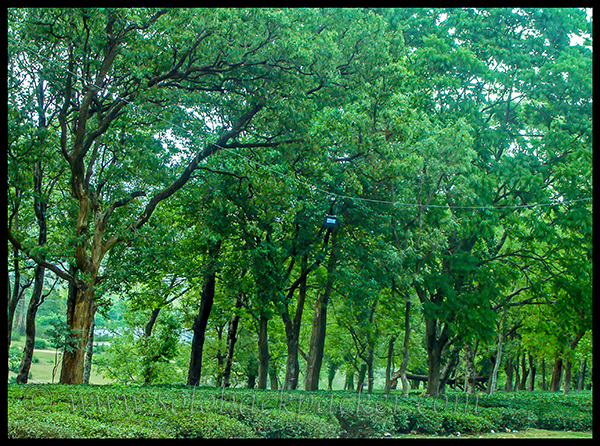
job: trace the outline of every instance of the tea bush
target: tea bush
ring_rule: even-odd
[[[7,389],[8,407],[8,438],[340,438],[369,438],[403,434],[447,435],[457,433],[475,433],[533,428],[552,430],[592,430],[592,392],[583,392],[565,396],[561,394],[538,392],[499,393],[493,396],[482,395],[465,398],[464,394],[452,393],[436,399],[416,396],[402,397],[394,395],[359,395],[349,392],[280,392],[237,389],[222,391],[212,388],[196,388],[184,386],[82,386],[9,384]]]

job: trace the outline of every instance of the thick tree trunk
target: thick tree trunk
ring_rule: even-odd
[[[426,345],[428,356],[428,369],[427,396],[437,396],[440,390],[441,374],[441,367],[442,351],[448,340],[448,327],[445,323],[440,328],[440,322],[436,319],[425,319],[426,335]]]
[[[79,284],[80,286],[74,285],[69,299],[67,313],[67,322],[71,328],[71,335],[74,340],[64,352],[63,356],[60,383],[65,384],[82,384],[85,356],[85,349],[87,345],[89,333],[94,319],[96,309],[94,287]]]
[[[338,247],[336,246],[337,232],[333,232],[332,243],[332,247],[328,262],[327,271],[327,281],[324,292],[318,295],[315,306],[312,330],[304,384],[306,390],[318,390],[319,378],[323,358],[327,318],[327,308],[329,299],[333,289],[335,269],[337,261],[337,253]]]
[[[563,362],[562,358],[556,358],[555,361],[551,379],[550,387],[550,391],[555,392],[560,391],[561,380],[562,378]]]

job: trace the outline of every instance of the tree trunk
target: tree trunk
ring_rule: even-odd
[[[94,318],[96,309],[94,287],[83,284],[80,282],[70,287],[69,298],[67,312],[67,322],[70,327],[73,340],[68,348],[64,351],[61,370],[60,383],[65,384],[79,384],[83,383],[83,373],[85,357],[85,347],[87,346],[89,334]]]
[[[528,391],[533,391],[535,386],[535,380],[536,372],[535,359],[532,355],[528,353],[528,360],[530,369],[530,373],[528,385]]]
[[[367,373],[367,364],[363,362],[360,367],[358,371],[357,388],[357,392],[361,394],[364,390],[364,383],[365,377]]]
[[[38,308],[41,305],[44,279],[45,268],[37,264],[35,271],[35,279],[34,288],[28,306],[26,322],[26,339],[22,358],[19,371],[16,380],[17,383],[27,383],[33,356],[36,333],[36,323],[35,321]]]
[[[561,381],[562,377],[563,362],[562,358],[556,358],[555,361],[551,379],[550,387],[550,391],[556,392],[560,390]]]
[[[199,310],[192,327],[193,333],[193,337],[191,345],[190,359],[187,383],[189,385],[198,385],[201,375],[203,349],[205,338],[205,333],[215,297],[216,275],[216,265],[221,245],[221,241],[219,241],[208,248],[208,258],[207,271],[205,275],[202,290],[201,300]]]
[[[307,289],[308,261],[307,255],[302,256],[301,273],[297,283],[299,287],[299,292],[294,319],[292,320],[286,308],[282,314],[282,318],[285,326],[286,339],[287,345],[286,371],[284,384],[284,389],[293,390],[297,388],[299,376],[299,345],[300,329]],[[294,282],[288,293],[289,299],[293,294],[296,287]]]
[[[270,354],[269,356],[268,341],[268,319],[265,313],[262,310],[259,317],[258,351],[258,389],[267,389],[267,383],[268,373]]]
[[[406,304],[405,313],[405,327],[404,331],[403,352],[403,359],[400,366],[400,377],[402,384],[402,390],[403,396],[408,396],[409,392],[409,385],[408,380],[406,376],[406,369],[408,364],[409,358],[410,325],[411,300],[407,300]]]
[[[577,389],[579,391],[584,390],[584,384],[586,371],[587,361],[588,360],[584,359],[580,367],[579,374]]]
[[[394,348],[394,344],[397,337],[396,335],[392,335],[388,342],[388,346],[386,362],[385,376],[385,380],[384,393],[387,394],[390,392],[392,385],[392,378],[391,376],[393,364]]]
[[[237,297],[235,305],[235,313],[229,325],[227,343],[227,352],[223,374],[222,382],[222,386],[226,388],[230,387],[230,379],[234,353],[235,344],[237,340],[237,332],[240,316],[237,311],[242,307],[242,301],[240,297]]]
[[[42,296],[44,283],[45,267],[39,264],[35,268],[34,278],[35,277],[34,287],[27,311],[26,328],[26,341],[19,372],[17,378],[17,383],[25,383],[27,382],[33,356],[36,330],[35,321],[37,311],[43,300]],[[45,245],[47,240],[47,221],[46,217],[47,209],[47,201],[43,198],[42,183],[42,167],[41,160],[38,160],[33,169],[33,184],[35,193],[34,200],[34,210],[39,230],[38,239],[38,245],[41,247]],[[46,256],[42,255],[40,259],[44,260]]]
[[[474,394],[476,389],[475,384],[475,364],[474,364],[477,347],[477,341],[473,349],[468,341],[465,345],[465,392],[468,394]]]
[[[12,332],[15,314],[17,308],[22,301],[24,290],[30,286],[31,282],[22,285],[21,282],[20,265],[19,252],[15,247],[13,250],[14,280],[14,284],[11,293],[10,286],[10,280],[7,280],[9,290],[8,293],[9,298],[7,320],[7,357],[10,353],[10,351]],[[7,368],[7,377],[11,370]]]
[[[210,314],[214,301],[216,277],[214,272],[208,274],[203,285],[200,307],[192,327],[193,333],[193,337],[191,345],[190,361],[189,366],[187,384],[195,386],[198,385],[201,375],[203,351],[206,330]]]
[[[506,381],[505,385],[504,390],[509,392],[513,390],[513,383],[514,373],[513,362],[512,358],[508,358],[506,361],[505,368],[504,370],[506,375]]]
[[[448,325],[436,319],[425,319],[426,337],[426,345],[428,356],[428,369],[427,396],[437,396],[440,390],[441,374],[441,369],[442,351],[448,340]]]
[[[569,345],[569,350],[566,355],[565,368],[565,375],[564,394],[567,395],[570,393],[571,387],[572,358],[574,357],[574,351],[577,347],[578,343],[585,333],[585,330],[581,329],[575,334],[573,339]]]
[[[542,376],[541,389],[542,391],[546,391],[547,389],[546,379],[546,375],[545,358],[542,358],[541,363],[541,372]]]
[[[491,395],[495,393],[497,385],[497,379],[502,357],[504,332],[506,325],[508,311],[508,307],[506,305],[504,308],[503,316],[498,333],[498,340],[497,347],[496,356],[493,369],[488,384],[488,393]]]
[[[526,353],[524,352],[522,357],[521,360],[521,379],[519,387],[519,390],[525,390],[527,386],[527,379],[529,375],[530,371],[527,367],[526,358]]]
[[[318,390],[319,380],[319,376],[323,359],[327,317],[327,308],[329,299],[333,289],[335,271],[337,260],[337,232],[333,232],[332,241],[332,246],[327,267],[327,280],[324,292],[318,295],[316,300],[314,314],[309,351],[305,375],[305,390],[313,391]]]
[[[369,346],[367,365],[367,391],[370,395],[373,391],[374,379],[374,368],[373,364],[374,360],[374,350],[373,346]]]

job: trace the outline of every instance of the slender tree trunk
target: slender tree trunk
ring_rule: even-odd
[[[41,266],[37,265],[35,269],[35,280],[33,292],[29,302],[26,321],[26,339],[22,358],[19,371],[16,380],[17,383],[27,383],[33,356],[36,333],[36,322],[35,322],[37,311],[41,303],[43,289],[45,268]]]
[[[566,355],[565,368],[565,375],[564,394],[567,395],[570,393],[571,387],[571,380],[572,364],[572,360],[574,356],[574,351],[577,347],[578,343],[585,333],[585,330],[581,329],[574,335],[574,337],[569,345],[569,350]]]
[[[8,304],[7,325],[7,358],[10,353],[11,339],[14,320],[16,310],[23,297],[23,292],[30,284],[30,282],[25,286],[21,284],[19,251],[15,248],[13,249],[14,283],[11,293],[10,284],[10,280],[7,280],[8,284],[8,295],[10,299]],[[7,377],[11,370],[7,368]]]
[[[394,345],[397,335],[392,335],[388,342],[388,346],[386,362],[385,375],[385,380],[384,393],[386,394],[390,392],[392,385],[392,375],[391,377],[392,372],[394,351]]]
[[[367,391],[370,395],[373,391],[374,379],[374,368],[373,364],[374,360],[374,350],[373,346],[369,346],[368,348],[367,373]]]
[[[215,285],[216,279],[214,271],[207,276],[202,291],[200,307],[192,327],[193,333],[191,348],[187,385],[198,385],[201,376],[203,349],[207,325],[214,301],[215,291]]]
[[[521,360],[521,379],[519,387],[519,390],[525,390],[527,386],[527,379],[529,375],[530,371],[527,367],[526,356],[528,355],[524,352],[522,357]]]
[[[208,248],[208,263],[203,285],[200,305],[199,310],[192,327],[193,333],[193,337],[191,347],[187,384],[190,385],[198,385],[201,376],[203,349],[206,330],[213,304],[215,295],[216,277],[216,263],[218,259],[221,241],[219,241]]]
[[[468,341],[465,345],[465,391],[467,394],[471,394],[475,393],[476,388],[475,387],[475,358],[477,346],[477,342],[473,349]]]
[[[364,390],[364,383],[365,377],[367,373],[367,364],[363,362],[360,367],[358,371],[357,386],[357,392],[361,394]]]
[[[546,391],[547,389],[546,379],[546,375],[545,358],[542,358],[541,365],[542,380],[541,385],[541,389],[542,391]]]
[[[240,297],[237,297],[235,307],[236,311],[229,325],[227,343],[227,352],[223,374],[223,380],[222,384],[224,388],[230,387],[230,383],[231,369],[233,364],[234,350],[237,339],[237,331],[239,323],[240,316],[237,312],[242,306],[242,301]]]
[[[528,353],[528,360],[530,369],[530,373],[528,385],[528,391],[533,391],[535,386],[535,380],[536,372],[535,359],[532,355]]]
[[[587,361],[588,360],[584,359],[580,367],[579,374],[577,389],[579,391],[583,390],[584,388],[584,384],[586,371]]]
[[[503,347],[504,332],[506,325],[508,310],[507,305],[504,309],[503,317],[501,323],[498,334],[498,338],[496,356],[493,369],[490,378],[488,385],[488,393],[491,395],[495,393],[497,385],[498,374],[501,362]]]
[[[577,390],[583,390],[584,386],[585,378],[585,370],[587,367],[587,359],[584,359],[579,368],[579,378],[577,381]]]
[[[335,271],[337,260],[337,230],[332,237],[332,246],[327,267],[327,280],[324,292],[318,295],[315,307],[311,336],[310,345],[305,376],[305,390],[318,390],[319,380],[319,376],[322,364],[326,331],[327,313],[328,302],[333,289]]]
[[[298,283],[299,287],[299,292],[294,319],[291,318],[286,308],[282,314],[282,317],[285,327],[287,347],[286,370],[284,385],[284,389],[293,390],[297,388],[299,376],[299,342],[301,323],[307,289],[308,261],[307,254],[302,257],[300,278]],[[288,294],[291,298],[295,289],[293,285]]]
[[[270,356],[268,346],[268,319],[265,313],[261,311],[259,318],[258,352],[258,389],[267,389],[267,383],[269,363]]]
[[[405,327],[404,331],[403,352],[403,359],[400,366],[400,377],[402,384],[402,388],[403,396],[408,396],[409,392],[409,384],[408,380],[406,376],[406,369],[408,364],[409,358],[410,327],[411,300],[407,300],[406,304],[405,313]]]
[[[34,276],[34,287],[27,311],[26,328],[26,341],[19,372],[17,378],[17,382],[22,383],[27,382],[33,356],[35,342],[36,328],[35,322],[37,311],[43,300],[43,292],[45,269],[42,265],[38,264],[35,269]],[[38,245],[41,247],[45,245],[47,240],[47,221],[46,217],[47,207],[47,202],[43,199],[42,182],[42,164],[40,159],[33,168],[33,182],[35,194],[34,199],[34,210],[39,230],[38,239]],[[44,255],[41,259],[45,259]]]

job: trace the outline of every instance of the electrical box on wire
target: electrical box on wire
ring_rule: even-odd
[[[337,216],[330,215],[326,215],[325,218],[324,226],[327,228],[331,228],[333,229],[337,228],[339,224]]]

